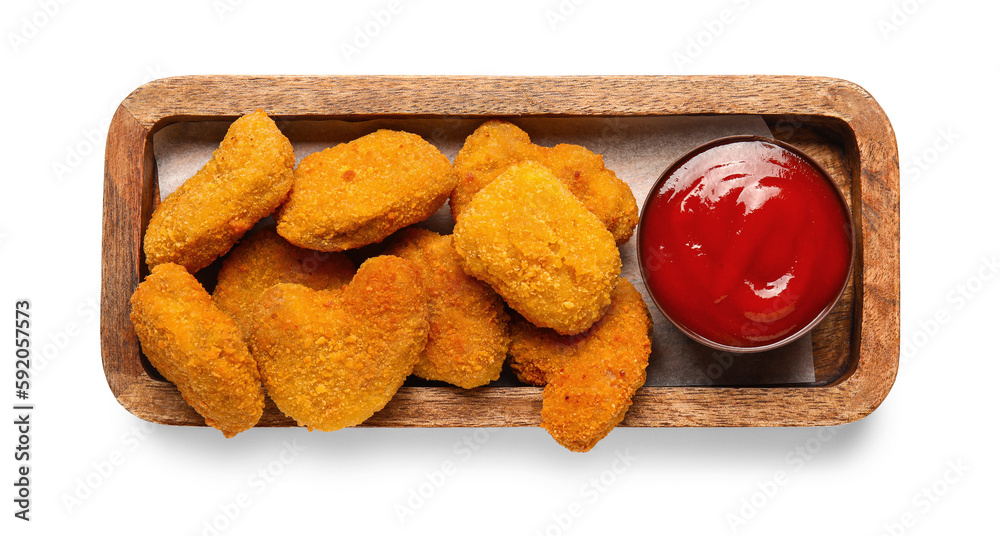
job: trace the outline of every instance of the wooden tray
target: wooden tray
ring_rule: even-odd
[[[370,119],[382,117],[629,116],[744,114],[763,115],[776,137],[797,145],[831,171],[850,202],[860,241],[852,285],[826,320],[812,332],[817,381],[808,385],[765,387],[642,387],[622,426],[792,426],[841,424],[865,417],[883,401],[895,380],[899,355],[899,170],[895,136],[885,113],[867,92],[851,82],[831,78],[776,76],[567,77],[191,76],[157,80],[135,90],[119,107],[109,128],[105,168],[101,317],[102,362],[111,391],[124,408],[144,419],[163,424],[204,425],[204,420],[184,402],[172,384],[154,378],[144,369],[139,343],[128,317],[130,296],[146,272],[141,254],[142,237],[153,208],[157,185],[151,135],[165,125],[181,121],[230,120],[261,107],[277,119]],[[541,387],[485,387],[470,391],[449,387],[403,387],[386,407],[363,424],[369,426],[532,426],[540,424]],[[268,401],[259,426],[295,426]]]

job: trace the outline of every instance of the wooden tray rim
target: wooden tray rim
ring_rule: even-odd
[[[111,391],[124,408],[143,419],[164,424],[203,425],[203,420],[185,404],[172,384],[151,380],[135,358],[139,345],[128,319],[129,297],[138,284],[142,228],[140,206],[149,207],[151,189],[142,187],[153,176],[152,134],[162,126],[177,120],[234,118],[264,106],[270,115],[289,119],[352,118],[365,119],[377,116],[628,116],[733,114],[823,117],[844,123],[855,138],[860,167],[854,213],[860,242],[856,261],[862,270],[852,350],[858,352],[857,366],[838,382],[820,387],[642,387],[623,426],[801,426],[842,424],[866,417],[885,399],[895,379],[899,358],[899,167],[895,136],[886,114],[868,92],[852,82],[828,77],[752,75],[706,76],[572,76],[568,77],[472,76],[254,76],[200,75],[158,79],[136,89],[121,103],[110,124],[106,152],[102,263],[101,331],[102,362]],[[470,391],[447,387],[403,387],[388,406],[368,420],[363,426],[534,426],[540,421],[541,389],[532,387],[483,388]],[[262,421],[258,426],[289,426],[287,420]]]

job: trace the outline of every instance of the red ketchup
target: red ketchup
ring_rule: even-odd
[[[667,317],[681,329],[717,345],[743,350],[771,348],[806,333],[835,303],[845,288],[853,257],[853,227],[843,199],[826,175],[792,147],[768,139],[743,136],[721,140],[690,153],[666,171],[649,194],[639,228],[638,247],[643,277],[652,298]]]

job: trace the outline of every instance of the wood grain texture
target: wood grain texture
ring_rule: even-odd
[[[813,351],[816,380],[812,385],[817,386],[829,384],[838,380],[853,366],[857,356],[851,352],[851,342],[854,325],[855,300],[854,291],[855,285],[848,285],[837,304],[824,320],[812,330]],[[807,118],[782,117],[767,122],[776,139],[790,143],[796,146],[823,167],[845,195],[848,205],[854,207],[850,194],[855,177],[838,135],[830,129]],[[859,271],[854,271],[852,278],[857,282]]]
[[[638,393],[623,426],[789,426],[841,424],[865,417],[883,401],[895,379],[899,354],[899,169],[895,135],[883,111],[869,94],[853,83],[831,78],[779,76],[583,77],[443,77],[193,76],[158,80],[142,86],[126,98],[114,116],[109,132],[105,168],[101,325],[102,358],[109,386],[121,404],[137,416],[155,422],[180,425],[205,425],[170,383],[154,380],[143,370],[139,345],[128,317],[129,299],[144,272],[140,238],[150,216],[156,183],[150,135],[163,126],[178,121],[232,119],[262,107],[276,119],[368,119],[377,117],[514,116],[627,116],[717,114],[763,114],[778,138],[797,145],[832,172],[851,203],[859,240],[853,284],[828,318],[813,332],[818,381],[810,386],[734,388],[696,387],[643,387]],[[536,426],[539,421],[542,389],[531,387],[480,388],[470,391],[447,387],[403,387],[384,409],[367,421],[364,426]],[[294,426],[269,401],[259,426]]]

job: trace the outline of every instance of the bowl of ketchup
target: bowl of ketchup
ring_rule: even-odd
[[[660,311],[686,335],[712,348],[733,352],[756,352],[772,349],[794,341],[816,326],[836,304],[850,280],[855,248],[853,219],[844,196],[826,171],[808,156],[789,144],[758,136],[733,136],[716,140],[691,151],[669,167],[655,183],[643,207],[637,233],[638,258],[644,283]]]

